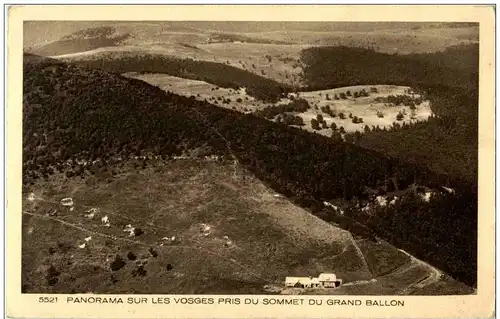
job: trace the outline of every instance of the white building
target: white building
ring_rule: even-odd
[[[72,198],[65,198],[61,199],[61,205],[64,206],[72,206],[74,205],[73,200]]]
[[[323,273],[316,277],[285,277],[285,287],[306,288],[335,288],[339,287],[342,283],[342,279],[337,279],[335,274],[329,273]]]
[[[342,280],[341,279],[337,279],[335,274],[329,273],[323,273],[319,275],[318,279],[322,286],[328,288],[334,288],[338,287],[342,284]]]

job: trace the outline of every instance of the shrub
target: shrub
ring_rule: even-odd
[[[135,277],[139,276],[144,277],[147,273],[147,272],[144,267],[144,265],[139,265],[137,268],[132,271],[132,276]]]
[[[58,282],[58,277],[60,274],[60,272],[52,265],[47,269],[46,278],[47,282],[49,286],[53,286],[54,285]]]
[[[369,96],[368,92],[364,91],[366,90],[364,89],[363,88],[359,94],[360,97],[365,97]]]
[[[127,258],[132,261],[137,259],[137,257],[133,252],[128,252],[127,257]]]
[[[152,256],[156,258],[158,255],[158,254],[153,248],[149,248],[149,250],[148,250]]]
[[[311,127],[316,130],[321,130],[321,128],[319,124],[318,120],[313,118],[312,120],[311,118]]]
[[[118,255],[117,254],[115,258],[112,263],[111,261],[110,267],[112,271],[117,271],[124,267],[126,264],[125,260],[123,260],[123,258]]]

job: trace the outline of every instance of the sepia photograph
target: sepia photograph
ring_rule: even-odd
[[[417,21],[292,21],[275,16],[276,21],[224,19],[126,20],[109,15],[107,19],[27,19],[22,22],[22,103],[20,173],[20,232],[19,291],[23,294],[43,294],[49,298],[65,295],[64,303],[92,304],[117,302],[108,295],[139,296],[128,303],[146,303],[148,295],[177,295],[175,304],[237,304],[258,295],[264,305],[292,305],[299,296],[330,296],[330,306],[357,306],[357,299],[344,299],[340,296],[474,296],[478,294],[478,244],[480,211],[478,207],[479,128],[480,22],[467,20]],[[373,299],[364,306],[404,307],[404,299]],[[162,298],[158,303],[174,303],[172,298]],[[484,105],[491,113],[495,105]]]
[[[476,280],[477,226],[477,141],[479,34],[477,23],[224,22],[172,22],[26,21],[24,25],[23,127],[23,291],[59,293],[129,293],[358,294],[473,294]]]

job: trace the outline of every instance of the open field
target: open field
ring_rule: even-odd
[[[185,293],[275,293],[282,290],[282,283],[286,275],[309,275],[321,272],[335,272],[347,285],[332,293],[366,294],[368,290],[381,294],[413,293],[413,285],[436,272],[432,269],[413,265],[412,258],[387,244],[353,239],[350,233],[328,224],[279,196],[240,168],[218,162],[194,160],[179,160],[149,164],[146,169],[135,171],[128,168],[129,163],[124,163],[112,180],[98,174],[80,179],[68,179],[58,174],[25,190],[23,202],[23,291],[28,292]],[[457,293],[471,293],[464,286],[448,279],[444,286]],[[72,197],[73,205],[64,207],[59,200]],[[417,273],[403,274],[406,267],[420,269]],[[377,251],[382,254],[374,255],[369,251]],[[128,227],[136,231],[123,231]]]
[[[203,44],[198,46],[206,54],[192,53],[193,57],[202,60],[220,62],[240,68],[274,80],[283,83],[294,85],[302,85],[302,65],[300,61],[300,51],[311,46],[308,44],[293,44],[289,45],[275,44],[245,43],[232,43],[217,43]]]
[[[389,103],[373,101],[377,98],[385,98],[390,95],[408,95],[407,91],[409,87],[389,85],[363,85],[338,88],[327,90],[307,92],[300,92],[299,96],[309,102],[312,107],[306,112],[298,114],[304,121],[306,130],[317,132],[324,135],[331,136],[331,128],[326,129],[316,130],[311,127],[311,120],[315,118],[320,114],[326,122],[329,128],[333,122],[339,127],[344,127],[346,132],[353,132],[358,131],[363,132],[367,125],[370,129],[375,126],[382,128],[389,128],[395,123],[401,124],[427,120],[432,114],[428,101],[423,101],[413,112],[408,106],[402,105],[396,106]],[[353,94],[362,90],[369,92],[371,88],[376,88],[378,93],[372,93],[367,97],[357,97],[349,96],[346,100],[341,99],[335,100],[334,96],[348,91]],[[322,111],[321,108],[328,106],[336,116],[334,117]],[[363,119],[363,123],[353,123],[351,115]],[[402,120],[396,119],[399,113],[406,114]],[[345,115],[345,120],[339,117],[340,112]],[[419,94],[414,94],[413,98],[419,98]],[[380,113],[382,117],[376,115]]]
[[[193,80],[162,74],[150,74],[152,73],[141,74],[133,72],[123,74],[124,76],[141,80],[158,87],[166,91],[170,91],[177,94],[189,97],[193,96],[198,100],[205,100],[213,104],[223,107],[236,110],[245,113],[261,109],[269,105],[258,100],[247,94],[245,89],[235,90],[234,89],[222,88],[204,81]]]
[[[372,48],[379,52],[395,54],[426,53],[440,51],[450,46],[478,42],[478,28],[474,27],[468,28],[433,28],[431,34],[428,28],[415,29],[399,28],[378,30],[360,31],[355,32],[351,31],[281,31],[261,32],[258,36],[265,39],[274,40],[280,39],[292,43],[302,43],[317,46],[343,46],[367,48]],[[247,35],[257,36],[254,32]]]
[[[395,123],[412,123],[416,121],[425,121],[433,114],[428,101],[424,101],[412,111],[409,106],[401,105],[397,106],[387,103],[373,101],[377,98],[385,98],[390,95],[408,95],[409,87],[389,85],[361,85],[317,91],[292,93],[291,95],[305,99],[311,107],[307,112],[293,114],[301,117],[306,125],[301,127],[306,130],[328,136],[332,135],[331,124],[335,123],[338,128],[343,127],[346,132],[364,131],[366,125],[370,128],[378,126],[382,128],[389,128]],[[246,113],[262,109],[271,104],[263,103],[246,94],[245,89],[236,90],[221,88],[203,81],[190,80],[161,74],[149,74],[127,73],[127,77],[139,79],[167,91],[186,96],[193,96],[199,100],[206,100],[212,104]],[[333,98],[349,91],[351,95],[362,90],[369,92],[373,88],[377,88],[377,93],[370,92],[368,97],[358,97],[348,96],[346,100]],[[318,114],[322,115],[329,128],[317,130],[312,128],[311,120],[317,118]],[[363,118],[363,123],[353,123],[351,115]],[[336,115],[335,117],[322,111],[322,107],[327,107]],[[289,103],[291,99],[283,98],[276,105]],[[396,119],[399,113],[406,114],[402,120]],[[418,99],[420,95],[412,94],[413,98]],[[339,117],[340,113],[345,115],[344,120]]]
[[[478,42],[478,25],[470,24],[408,23],[390,23],[316,22],[262,22],[256,23],[248,22],[194,22],[184,21],[148,22],[114,22],[104,21],[100,22],[80,21],[78,23],[58,21],[47,22],[43,21],[32,21],[25,24],[24,41],[25,48],[38,48],[57,41],[66,36],[79,31],[101,27],[109,27],[115,29],[115,35],[128,34],[123,44],[140,45],[154,41],[170,43],[179,42],[188,42],[192,44],[204,44],[218,42],[233,42],[256,43],[268,42],[294,44],[323,45],[336,45],[340,40],[343,45],[366,46],[373,46],[381,52],[433,52],[442,50],[448,46],[466,42]]]
[[[148,293],[186,293],[231,292],[249,293],[262,290],[263,284],[283,281],[285,274],[314,272],[335,268],[348,279],[355,280],[370,278],[369,272],[355,255],[350,254],[339,258],[343,269],[336,267],[323,257],[311,264],[311,256],[337,256],[346,245],[353,245],[352,237],[345,231],[324,225],[322,221],[303,211],[307,226],[323,225],[329,236],[319,238],[302,229],[300,218],[292,225],[283,223],[285,215],[268,215],[271,207],[280,211],[301,210],[263,193],[264,189],[254,186],[255,182],[238,182],[232,179],[231,165],[221,167],[217,164],[177,161],[164,166],[152,167],[136,173],[125,173],[116,177],[109,184],[91,176],[87,180],[66,182],[63,177],[31,190],[35,195],[35,201],[25,200],[24,210],[36,214],[44,214],[48,205],[59,211],[55,218],[95,232],[136,241],[132,243],[112,240],[111,248],[105,246],[107,238],[84,231],[77,235],[72,226],[65,232],[66,227],[60,223],[47,221],[25,213],[25,253],[28,259],[36,255],[35,260],[26,264],[26,274],[35,270],[35,274],[28,275],[25,282],[33,282],[35,290],[49,290],[82,289],[63,279],[54,286],[40,286],[43,278],[37,280],[36,269],[54,263],[59,272],[71,274],[91,260],[104,272],[118,280],[117,285],[93,292],[130,291]],[[117,253],[125,259],[129,251],[147,261],[147,275],[134,277],[132,273],[135,262],[127,262],[127,267],[115,272],[110,271],[110,264]],[[122,229],[128,224],[145,232],[139,236],[130,238]],[[62,197],[73,197],[75,209],[71,211],[57,204]],[[69,247],[68,252],[51,254],[47,251],[61,243]],[[91,208],[99,209],[99,214],[90,220],[82,216]],[[85,249],[77,248],[89,234],[93,237]],[[110,227],[103,227],[100,219],[108,215]],[[69,265],[57,262],[65,258],[71,258],[75,264]],[[159,256],[155,258],[148,253],[149,248],[156,250]],[[161,245],[162,237],[175,238]],[[231,291],[225,286],[224,281],[234,284]],[[171,272],[165,271],[168,262],[173,267]],[[199,276],[204,277],[203,283],[195,284]],[[267,203],[265,198],[274,198],[274,204]],[[50,227],[51,233],[46,233],[45,227]],[[222,285],[216,289],[214,281]],[[312,225],[307,223],[308,218],[313,220]]]
[[[283,45],[252,43],[215,43],[195,45],[180,43],[171,43],[154,42],[140,45],[125,45],[95,48],[91,50],[50,56],[65,61],[75,61],[93,59],[119,59],[122,54],[141,56],[145,54],[152,54],[170,56],[178,58],[188,58],[200,61],[216,62],[231,66],[283,83],[291,85],[302,85],[301,78],[302,66],[300,62],[300,51],[311,46],[305,45]]]

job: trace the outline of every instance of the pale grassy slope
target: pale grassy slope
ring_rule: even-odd
[[[350,233],[324,222],[275,193],[246,172],[229,164],[196,160],[179,160],[173,162],[153,164],[144,170],[135,171],[125,167],[117,170],[114,178],[94,176],[83,179],[67,179],[59,175],[46,182],[40,182],[25,192],[23,203],[23,289],[28,292],[187,293],[268,293],[270,287],[275,287],[274,292],[281,291],[284,276],[316,275],[321,272],[334,272],[347,283],[343,289],[327,293],[363,294],[368,290],[381,294],[412,293],[414,284],[432,274],[432,270],[423,268],[414,274],[399,274],[415,267],[405,254],[387,244],[354,239]],[[128,224],[143,231],[139,236],[131,237],[122,229]],[[112,271],[112,267],[117,254],[126,262],[120,269]],[[65,197],[72,197],[75,208],[64,207],[58,202]],[[51,265],[55,270],[55,283],[48,284],[48,275]],[[85,217],[90,208],[99,209],[92,219]],[[100,219],[107,216],[111,226],[106,227]],[[455,287],[457,283],[446,281],[444,287]],[[129,260],[129,253],[138,259]],[[173,241],[161,240],[175,236]],[[87,247],[79,248],[85,242]]]
[[[61,273],[74,277],[93,276],[78,271],[89,261],[109,277],[113,274],[119,281],[119,285],[87,287],[99,291],[113,292],[124,289],[139,289],[139,283],[147,283],[143,292],[157,293],[220,292],[205,283],[194,284],[192,279],[201,274],[212,281],[227,280],[248,282],[231,288],[241,292],[251,292],[257,283],[262,291],[265,283],[280,283],[287,274],[304,274],[322,271],[336,271],[348,280],[370,279],[369,271],[354,253],[341,256],[342,265],[330,264],[328,257],[340,254],[346,245],[352,245],[352,237],[345,231],[325,225],[318,218],[299,217],[308,213],[277,198],[273,204],[263,200],[269,191],[247,175],[244,180],[232,179],[232,166],[222,166],[216,163],[200,163],[187,160],[134,172],[130,171],[114,178],[110,183],[90,177],[85,181],[70,180],[60,177],[30,189],[36,196],[34,201],[25,200],[24,258],[31,261],[25,264],[26,284],[32,283],[34,291],[54,291],[74,288],[74,282],[62,281],[53,286],[44,285],[43,270],[53,263]],[[110,260],[116,253],[125,257],[129,250],[138,255],[146,254],[148,276],[131,277],[132,265],[114,273],[110,269]],[[130,238],[122,230],[127,224],[144,229],[144,235]],[[75,209],[71,211],[57,204],[62,197],[73,197]],[[57,247],[58,242],[66,243],[69,248],[67,252],[48,253],[51,246]],[[89,208],[99,208],[99,215],[90,221],[83,216]],[[163,237],[176,237],[175,243],[162,246],[157,245]],[[328,237],[324,238],[309,229],[327,227]],[[89,234],[93,237],[87,249],[77,248]],[[147,247],[154,247],[160,255],[157,259],[147,255]],[[59,212],[49,220],[41,217],[54,207]],[[165,274],[160,266],[170,262],[175,270]],[[108,215],[111,227],[103,227],[100,218]],[[287,220],[295,209],[297,216],[292,224]],[[209,235],[204,234],[202,225],[210,225]],[[76,264],[59,263],[69,258]],[[161,276],[167,276],[170,284],[156,284],[168,280]],[[103,236],[115,236],[119,239],[111,239]],[[42,272],[32,272],[38,268]],[[71,224],[65,226],[61,221]],[[226,245],[229,239],[232,245]]]
[[[132,78],[139,79],[158,87],[166,91],[170,91],[188,97],[193,96],[198,100],[206,100],[211,103],[222,107],[237,110],[244,113],[247,113],[264,108],[269,105],[247,94],[245,87],[238,90],[223,88],[217,86],[203,81],[186,79],[178,77],[161,74],[139,74],[134,72],[130,72],[123,75]]]
[[[314,132],[331,137],[332,131],[329,126],[334,122],[338,128],[343,127],[346,132],[364,131],[367,125],[370,129],[374,126],[389,128],[395,123],[403,124],[418,121],[426,121],[433,113],[430,107],[429,101],[424,101],[413,111],[407,106],[387,106],[387,103],[375,102],[374,99],[391,95],[404,95],[410,88],[406,86],[384,85],[366,85],[345,87],[319,91],[299,92],[293,95],[307,100],[311,108],[304,113],[294,113],[303,118],[305,125],[300,128]],[[142,80],[166,91],[170,91],[180,95],[193,96],[199,100],[206,100],[212,104],[246,113],[262,109],[270,105],[269,103],[263,103],[246,94],[244,88],[237,90],[219,88],[203,81],[190,80],[161,74],[146,74],[128,73],[126,76]],[[349,98],[345,100],[335,100],[334,96],[348,91],[352,93],[364,90],[370,92],[371,88],[376,88],[379,93],[372,93],[367,97]],[[314,130],[311,125],[311,120],[317,118],[318,114],[322,116],[328,124],[328,129]],[[321,111],[321,107],[329,106],[338,116],[334,117]],[[363,118],[363,123],[353,123],[350,114]],[[287,98],[283,98],[275,104],[285,104],[291,101]],[[397,117],[400,112],[406,114],[400,122]],[[344,113],[345,119],[338,118],[340,113]],[[222,101],[229,99],[228,104]],[[380,111],[383,117],[377,116]],[[420,95],[414,95],[416,99]]]
[[[314,131],[327,136],[331,135],[331,129],[323,129],[319,131],[312,129],[311,124],[311,120],[321,114],[329,126],[334,122],[338,127],[342,126],[347,132],[364,131],[366,125],[371,129],[374,126],[389,128],[395,123],[401,124],[427,120],[433,113],[430,107],[429,101],[425,101],[421,104],[417,106],[414,112],[407,106],[402,105],[398,106],[387,106],[387,103],[374,102],[374,99],[391,95],[404,95],[410,88],[405,86],[385,85],[366,85],[345,87],[326,90],[306,92],[299,92],[299,96],[308,101],[312,108],[306,112],[299,114],[304,120],[305,124],[304,128],[310,131]],[[363,89],[369,93],[371,88],[376,88],[379,93],[372,93],[367,97],[349,98],[345,100],[334,100],[335,94],[339,95],[348,91],[352,93],[359,92]],[[321,107],[329,106],[338,116],[333,117],[321,111]],[[363,123],[354,124],[349,116],[350,114],[363,118]],[[397,121],[397,115],[401,112],[405,114],[403,120]],[[338,114],[344,113],[346,119],[340,119]],[[378,117],[378,112],[382,113],[383,117]],[[420,95],[414,95],[416,99]]]

